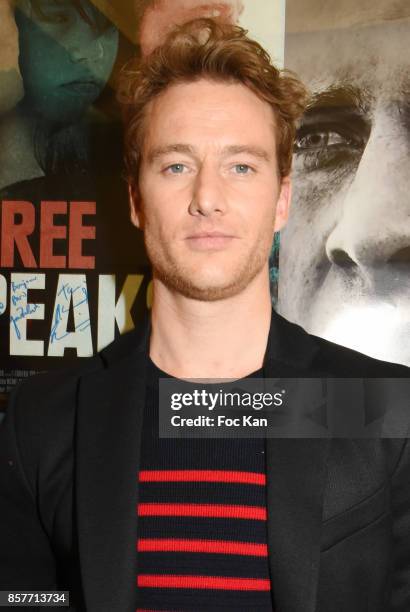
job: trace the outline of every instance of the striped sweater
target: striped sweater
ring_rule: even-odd
[[[265,456],[263,439],[167,439],[158,437],[158,377],[168,377],[149,360],[146,403],[143,428],[139,480],[137,560],[137,612],[149,611],[190,612],[222,610],[237,612],[272,612],[272,597],[268,561],[266,523]],[[263,377],[262,369],[250,376]]]

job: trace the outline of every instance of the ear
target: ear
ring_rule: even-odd
[[[130,217],[131,221],[137,228],[142,229],[142,215],[141,211],[139,195],[137,189],[133,186],[129,184],[128,187],[128,195],[130,211]]]
[[[287,222],[289,214],[291,199],[292,186],[290,177],[286,176],[281,179],[280,191],[276,207],[275,216],[274,231],[275,233],[281,230]]]

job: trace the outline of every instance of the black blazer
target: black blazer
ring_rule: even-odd
[[[0,432],[0,590],[57,589],[71,591],[71,610],[93,612],[135,612],[137,516],[138,489],[136,479],[138,468],[150,325],[149,315],[142,324],[75,369],[32,377],[14,392]],[[268,545],[275,612],[410,612],[410,463],[409,444],[404,431],[402,439],[270,439],[267,444]],[[308,334],[273,312],[264,364],[267,376],[326,376],[409,377],[408,368],[383,363]]]

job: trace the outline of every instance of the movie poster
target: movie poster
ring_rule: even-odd
[[[279,277],[277,308],[280,313],[312,333],[380,359],[410,365],[410,59],[407,51],[410,38],[410,3],[406,0],[287,0],[286,23],[285,66],[298,74],[311,90],[311,100],[296,137],[293,176],[293,197],[290,219],[280,236]]]
[[[284,0],[223,0],[218,2],[197,0],[115,0],[0,0],[0,338],[0,410],[4,410],[10,390],[26,377],[39,372],[73,365],[103,349],[120,334],[137,326],[150,302],[150,273],[141,233],[130,223],[126,184],[123,177],[121,116],[116,97],[119,71],[134,54],[149,53],[163,38],[172,26],[198,16],[208,16],[242,25],[267,48],[276,61],[283,62],[284,21]]]

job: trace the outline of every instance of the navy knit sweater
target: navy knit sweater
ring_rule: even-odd
[[[137,562],[137,611],[149,611],[190,612],[223,610],[235,612],[272,612],[272,597],[268,561],[266,523],[266,499],[265,444],[263,439],[167,439],[158,437],[158,378],[169,376],[149,360],[147,383],[146,408],[144,418],[139,479]],[[264,373],[260,370],[249,376],[262,377]]]

